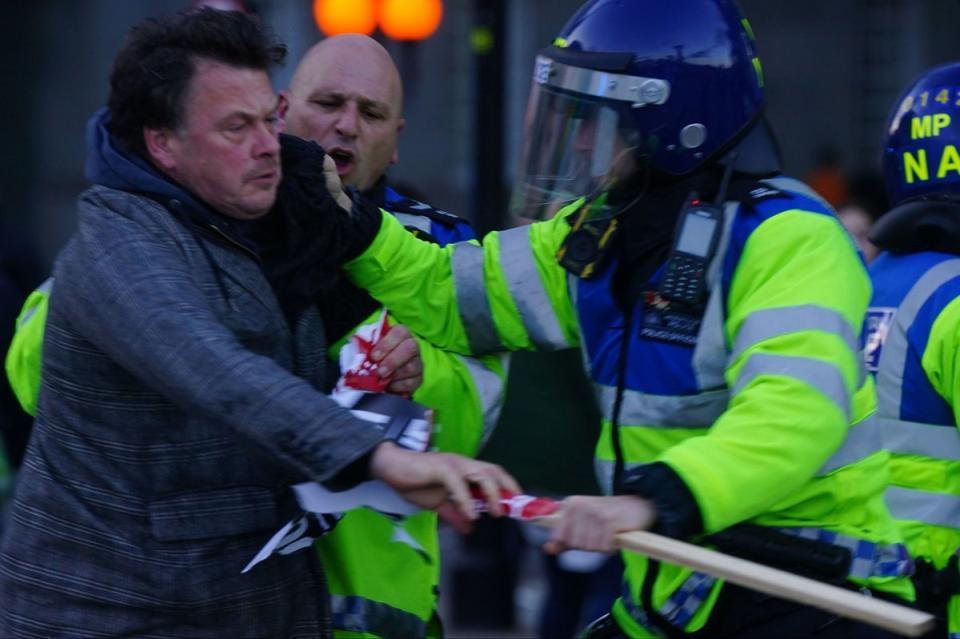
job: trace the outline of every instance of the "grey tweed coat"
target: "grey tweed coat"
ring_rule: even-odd
[[[271,558],[243,576],[240,570],[292,512],[287,485],[301,480],[326,480],[381,440],[378,430],[352,417],[315,389],[318,362],[323,353],[322,334],[309,317],[292,333],[256,260],[238,247],[183,226],[167,209],[183,205],[176,199],[161,203],[98,185],[80,197],[78,230],[57,261],[44,347],[44,372],[37,419],[0,549],[0,637],[10,637],[269,638],[319,636],[324,602],[320,576],[312,551]]]

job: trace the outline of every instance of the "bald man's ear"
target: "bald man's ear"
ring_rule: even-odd
[[[167,128],[161,128],[157,129],[144,127],[143,131],[143,135],[148,157],[152,162],[167,173],[173,172],[176,168],[176,157],[174,152],[176,143],[175,136],[172,130]]]
[[[397,164],[399,160],[399,155],[398,151],[399,145],[396,145],[395,149],[391,158],[391,164]],[[397,131],[398,136],[405,126],[405,119],[401,117],[402,118],[398,118]]]
[[[286,116],[289,109],[289,94],[287,90],[281,90],[278,95],[277,112],[277,116],[279,119],[279,131],[284,132],[286,128]]]

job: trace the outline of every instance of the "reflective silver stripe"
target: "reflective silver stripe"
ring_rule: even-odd
[[[410,613],[383,603],[356,596],[347,596],[331,594],[330,599],[333,625],[336,630],[369,633],[385,639],[408,639],[414,637],[425,637],[427,626],[425,621]]]
[[[902,386],[909,346],[906,335],[907,331],[914,321],[921,307],[934,291],[946,282],[960,275],[960,259],[951,259],[937,265],[926,272],[913,286],[897,310],[882,352],[877,376],[878,414],[884,417],[895,418],[899,417],[902,398]]]
[[[823,476],[841,467],[858,462],[870,456],[883,448],[882,439],[882,434],[878,419],[873,414],[849,429],[844,442],[841,446],[824,464],[818,471],[817,476]]]
[[[570,273],[567,277],[568,287],[572,305],[579,321],[578,299],[579,293],[579,279]],[[583,341],[582,335],[580,337],[581,343],[579,349],[582,361],[583,369],[588,379],[592,379],[592,367],[587,346]],[[600,395],[598,389],[594,386],[594,392],[598,402]]]
[[[614,462],[608,460],[604,460],[594,457],[594,471],[598,486],[603,494],[608,496],[613,494],[613,479],[615,467]]]
[[[731,230],[739,208],[739,202],[730,202],[725,205],[724,214],[724,229],[719,241],[716,253],[707,269],[706,282],[710,293],[692,359],[692,365],[699,389],[712,389],[726,387],[724,376],[728,352],[724,330],[725,320],[724,316],[725,294],[722,285],[722,266],[729,247]]]
[[[459,311],[472,353],[478,355],[505,350],[498,336],[485,290],[483,272],[484,256],[483,249],[478,245],[466,242],[454,243],[451,264]]]
[[[35,289],[36,291],[48,294],[51,292],[54,282],[54,277],[49,277],[40,285]]]
[[[17,322],[17,328],[18,330],[28,323],[32,317],[36,314],[39,305],[35,304],[28,309]],[[52,290],[54,278],[50,277],[34,290],[34,292],[42,293],[48,296]]]
[[[567,279],[568,284],[568,288],[571,298],[572,305],[576,310],[578,301],[578,295],[579,293],[578,288],[579,278],[571,274],[568,274]]]
[[[841,372],[832,364],[817,360],[800,357],[754,353],[748,359],[741,370],[732,395],[737,395],[744,387],[756,378],[763,375],[786,376],[803,382],[816,389],[840,408],[849,421],[851,413],[851,397],[847,391]]]
[[[940,425],[905,421],[886,418],[877,418],[881,433],[883,446],[892,453],[917,455],[935,459],[954,461],[960,461],[960,436],[955,425]]]
[[[420,215],[415,215],[407,213],[392,213],[404,227],[410,227],[415,228],[426,233],[430,233],[432,229],[432,226],[430,218]]]
[[[470,375],[479,398],[483,419],[483,431],[480,441],[480,446],[484,445],[490,436],[499,418],[503,403],[503,381],[499,375],[485,366],[481,361],[468,357],[459,356],[460,360],[464,363]],[[508,356],[504,355],[500,359],[506,368]]]
[[[498,233],[501,267],[511,296],[517,308],[524,326],[531,340],[539,350],[552,350],[570,347],[563,333],[537,267],[529,238],[530,226],[526,225]]]
[[[594,457],[594,470],[598,485],[604,495],[613,495],[613,483],[615,467],[615,462],[611,460],[605,460]],[[624,472],[631,472],[645,463],[624,463]]]
[[[811,304],[804,305],[762,309],[751,313],[742,323],[736,338],[731,361],[735,361],[750,347],[772,338],[808,330],[816,330],[838,335],[844,340],[854,354],[859,353],[860,347],[855,331],[842,315],[835,310]]]
[[[862,387],[867,379],[868,372],[863,349],[857,349],[856,353],[858,364],[858,375],[857,386],[858,392]]]
[[[884,499],[894,518],[900,520],[920,521],[929,524],[950,528],[960,528],[960,496],[937,493],[892,486],[885,491]]]
[[[640,426],[672,428],[709,428],[726,409],[730,393],[725,389],[702,392],[694,395],[668,396],[647,394],[625,388],[618,422],[621,427]],[[602,414],[612,422],[617,390],[616,387],[596,384],[595,389]]]
[[[713,586],[716,582],[716,578],[705,573],[697,572],[692,572],[682,584],[674,591],[661,608],[659,612],[664,618],[677,628],[683,629],[697,612],[710,594]]]

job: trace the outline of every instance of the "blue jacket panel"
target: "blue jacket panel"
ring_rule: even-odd
[[[955,422],[952,408],[933,388],[922,366],[922,360],[933,324],[945,307],[960,295],[960,278],[954,278],[940,285],[921,307],[907,332],[909,348],[905,365],[900,418],[904,420],[952,426]],[[883,335],[877,333],[884,331],[884,321],[892,321],[894,310],[898,308],[915,283],[932,267],[957,256],[932,252],[922,252],[905,255],[882,254],[872,263],[869,270],[875,291],[868,311],[867,342],[875,345],[867,351],[871,361],[874,365],[882,357]]]
[[[429,219],[429,234],[442,246],[452,243],[476,239],[476,235],[469,223],[461,218],[412,199],[406,197],[389,187],[385,187],[385,209],[394,214],[402,212],[423,217]]]

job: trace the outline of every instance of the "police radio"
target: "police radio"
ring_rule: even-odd
[[[658,289],[660,295],[669,300],[692,306],[702,305],[706,292],[706,270],[716,251],[723,228],[723,217],[724,213],[722,205],[701,201],[694,192],[688,200],[679,217],[677,230],[665,270]]]
[[[701,327],[707,291],[706,280],[707,270],[717,250],[724,227],[724,207],[735,155],[730,154],[715,202],[703,202],[696,192],[691,193],[680,213],[668,260],[656,291],[644,292],[642,319],[639,332],[641,337],[662,342],[690,347],[696,345]]]
[[[674,240],[664,273],[657,291],[660,296],[668,300],[693,307],[702,307],[706,293],[706,271],[716,252],[723,229],[724,206],[737,154],[735,150],[728,155],[716,197],[713,203],[702,201],[696,192],[691,193],[678,219],[678,227],[674,234]]]

